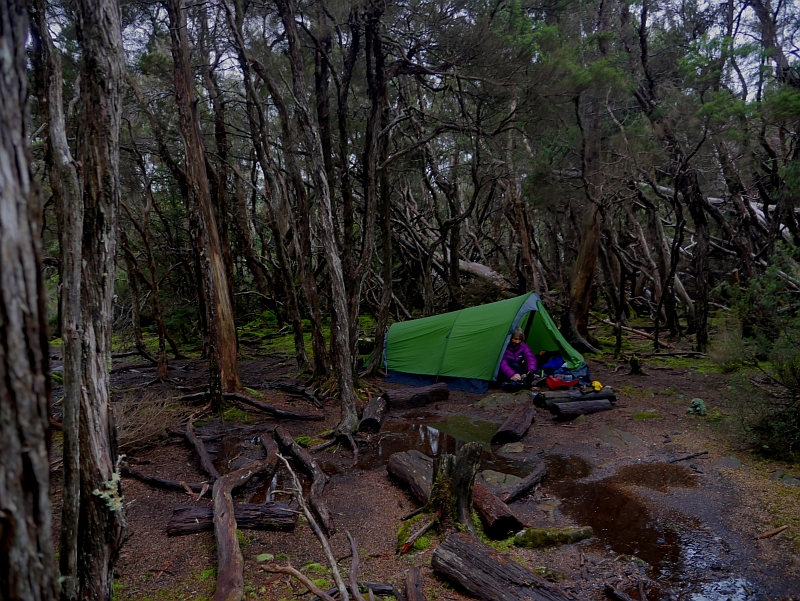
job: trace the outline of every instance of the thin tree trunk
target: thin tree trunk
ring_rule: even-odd
[[[80,0],[77,4],[77,33],[83,56],[83,68],[81,74],[81,117],[78,122],[77,159],[82,168],[84,209],[81,252],[82,392],[79,431],[80,459],[80,496],[78,536],[78,576],[77,599],[110,599],[112,593],[113,567],[128,530],[122,504],[122,491],[117,462],[116,436],[110,394],[108,367],[110,363],[112,308],[115,278],[117,238],[121,192],[119,176],[119,147],[124,76],[124,55],[122,45],[119,5],[113,0]]]
[[[171,44],[174,67],[175,93],[185,153],[184,171],[187,179],[190,201],[189,211],[191,218],[193,234],[200,255],[202,287],[204,291],[206,322],[209,333],[208,351],[210,386],[212,397],[216,402],[221,402],[221,393],[233,392],[241,388],[238,370],[236,333],[233,309],[227,284],[227,274],[214,211],[205,164],[205,152],[195,105],[193,76],[189,60],[189,50],[186,31],[185,7],[182,0],[167,0],[166,5],[170,21]]]
[[[61,214],[60,227],[61,266],[60,279],[61,335],[62,339],[63,377],[62,423],[63,429],[63,473],[61,531],[59,550],[59,569],[61,581],[61,594],[63,599],[75,599],[77,592],[78,547],[77,541],[80,495],[80,453],[78,437],[81,396],[82,353],[80,329],[81,317],[81,242],[83,234],[83,197],[76,164],[71,153],[67,139],[62,91],[62,75],[60,55],[54,46],[47,27],[46,6],[44,0],[37,0],[28,5],[32,20],[32,36],[41,52],[43,89],[40,98],[43,119],[47,120],[49,129],[48,142],[48,175],[53,196]]]
[[[8,0],[0,4],[0,79],[4,86],[0,100],[0,267],[0,427],[4,444],[0,445],[0,544],[0,599],[53,600],[56,595],[55,562],[52,538],[52,509],[50,499],[49,427],[50,393],[47,376],[49,365],[44,284],[41,275],[41,204],[32,184],[29,133],[26,128],[27,110],[26,38],[28,22],[24,0]]]
[[[293,79],[293,90],[302,137],[308,156],[309,168],[316,190],[319,207],[319,222],[331,286],[331,295],[333,319],[331,325],[334,344],[334,359],[339,383],[341,414],[337,430],[341,434],[350,434],[356,431],[358,423],[353,380],[353,367],[350,361],[350,337],[346,318],[348,314],[346,290],[340,255],[335,236],[330,188],[326,173],[319,131],[312,119],[306,95],[305,76],[293,0],[275,0],[286,32]]]

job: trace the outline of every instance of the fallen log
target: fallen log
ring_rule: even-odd
[[[393,390],[386,391],[382,396],[388,400],[390,409],[419,407],[436,402],[447,400],[449,397],[449,389],[446,383],[439,383],[424,387]]]
[[[237,504],[233,505],[237,529],[289,531],[295,527],[297,522],[297,512],[285,504],[276,502],[267,502],[263,504]],[[209,531],[214,528],[213,511],[212,507],[192,506],[176,506],[164,532],[169,536],[179,536],[204,531]]]
[[[362,587],[370,590],[374,595],[385,596],[395,596],[398,601],[405,601],[403,596],[395,587],[390,584],[365,581],[359,581],[358,584]],[[335,598],[339,596],[339,592],[337,587],[333,587],[324,592],[325,594],[331,597]],[[319,601],[319,597],[314,597],[309,601]]]
[[[358,432],[379,432],[388,410],[388,400],[383,396],[372,398],[365,408],[360,423],[359,421]]]
[[[546,474],[547,468],[545,462],[538,462],[534,467],[531,473],[503,494],[502,501],[508,504],[516,500],[526,493],[542,480]]]
[[[210,476],[212,482],[220,478],[220,474],[214,465],[212,460],[205,447],[204,443],[196,434],[192,424],[194,415],[189,418],[185,431],[185,436],[195,449],[198,455],[202,469]]]
[[[407,573],[405,583],[407,601],[427,601],[423,589],[420,570],[417,566],[412,566]]]
[[[483,544],[463,533],[457,533],[451,535],[434,550],[431,563],[434,570],[472,595],[486,601],[566,601],[570,598],[554,585],[530,572],[515,562],[503,556],[490,547]]]
[[[518,406],[510,415],[500,427],[492,438],[491,443],[497,445],[518,441],[522,439],[532,423],[535,415],[535,411],[533,407],[527,406]]]
[[[274,407],[269,405],[255,400],[243,394],[237,393],[225,393],[222,397],[226,400],[233,400],[248,405],[277,418],[298,420],[319,421],[324,420],[324,416],[317,414],[301,413]]]
[[[555,404],[567,402],[584,402],[602,400],[607,400],[614,403],[618,400],[613,390],[603,390],[598,392],[593,392],[584,394],[579,391],[564,391],[540,392],[534,399],[534,404],[540,407],[549,409]]]
[[[323,498],[323,492],[328,479],[324,472],[316,461],[308,452],[295,442],[287,430],[281,426],[277,426],[273,433],[275,440],[282,451],[292,456],[300,465],[303,471],[313,480],[307,496],[311,508],[319,519],[322,527],[329,537],[333,534],[335,530],[332,515]]]
[[[124,464],[120,466],[120,471],[122,476],[136,479],[142,482],[161,489],[183,492],[187,488],[196,493],[200,493],[204,487],[204,483],[191,483],[167,480],[152,476]]]
[[[261,389],[276,389],[291,395],[302,397],[318,408],[323,408],[324,401],[316,394],[316,392],[312,389],[301,386],[284,382],[265,382],[261,384]]]
[[[616,601],[635,601],[633,598],[609,584],[606,584],[605,588],[605,592],[608,596]]]
[[[388,473],[409,486],[414,497],[423,505],[427,503],[430,496],[432,487],[433,459],[416,450],[395,453],[390,456],[387,466]]]
[[[524,528],[524,524],[519,519],[507,506],[480,483],[475,483],[473,491],[473,505],[482,521],[485,533],[492,538],[503,539],[514,533],[518,532]]]
[[[579,415],[584,415],[613,409],[612,403],[607,400],[599,400],[595,401],[589,401],[571,402],[557,403],[551,406],[550,410],[555,416],[560,418],[575,417]]]
[[[528,548],[540,548],[558,545],[574,543],[589,538],[593,536],[593,529],[587,525],[580,527],[574,527],[550,529],[530,528],[523,531],[516,535],[513,542],[517,546]]]
[[[275,470],[277,459],[277,448],[273,440],[263,435],[260,439],[268,454],[265,459],[253,462],[242,468],[220,477],[215,481],[212,495],[213,505],[213,518],[218,560],[217,577],[217,586],[211,601],[241,601],[243,594],[243,558],[236,533],[237,529],[232,494],[234,489],[246,483],[255,475]]]

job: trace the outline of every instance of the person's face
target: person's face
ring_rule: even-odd
[[[511,344],[515,346],[519,345],[522,341],[522,337],[517,335],[518,336],[512,336],[511,343]]]

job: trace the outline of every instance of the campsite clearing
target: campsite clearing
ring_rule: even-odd
[[[509,505],[528,526],[550,529],[591,525],[596,536],[582,542],[541,549],[518,547],[509,539],[490,544],[578,599],[604,599],[607,583],[638,600],[640,582],[649,601],[675,598],[713,601],[790,598],[800,587],[800,567],[795,552],[800,528],[800,488],[769,478],[776,469],[795,477],[794,466],[759,461],[727,436],[731,410],[724,396],[726,376],[694,370],[649,367],[650,377],[627,377],[610,365],[591,361],[592,377],[618,390],[617,408],[559,424],[547,410],[536,407],[533,424],[520,442],[500,447],[490,445],[495,432],[519,404],[480,402],[494,391],[482,395],[451,391],[447,400],[389,411],[378,434],[365,434],[356,466],[350,449],[334,447],[314,455],[330,479],[323,493],[337,530],[331,542],[342,567],[349,565],[347,530],[357,539],[361,562],[360,580],[392,583],[401,589],[410,565],[420,567],[423,590],[429,600],[470,598],[436,575],[431,566],[432,553],[448,533],[432,530],[421,536],[407,555],[397,556],[396,545],[402,517],[419,507],[412,494],[387,476],[386,464],[392,453],[414,449],[431,456],[454,451],[467,439],[485,445],[478,481],[496,495],[516,483],[542,461],[548,469],[542,484]],[[124,505],[133,531],[120,560],[114,599],[200,599],[210,597],[215,585],[216,550],[212,531],[169,538],[164,531],[176,505],[211,506],[207,496],[198,501],[183,492],[162,491],[126,477]],[[245,561],[246,599],[289,600],[303,589],[287,577],[264,571],[265,555],[284,565],[288,560],[324,589],[333,585],[317,541],[302,518],[293,532],[240,530],[238,535]],[[324,431],[334,426],[338,412],[328,405],[325,422],[276,421],[255,412],[211,419],[197,426],[220,472],[234,470],[262,454],[255,437],[279,423],[310,447],[321,442]],[[179,437],[169,437],[129,456],[139,470],[169,480],[200,483],[204,479],[193,453]],[[234,498],[236,503],[260,504],[269,499],[285,502],[286,473],[280,470],[271,481],[255,481]],[[241,363],[244,382],[275,381],[289,370],[261,360]],[[311,409],[306,401],[275,390],[266,390],[264,402],[301,412]],[[113,376],[115,389],[133,395],[149,375],[131,371]],[[692,398],[703,398],[709,408],[723,414],[722,422],[685,414]],[[203,382],[203,371],[187,371],[185,386]],[[789,528],[770,538],[756,539],[758,535],[786,524]],[[705,450],[710,453],[673,464],[668,461]],[[396,388],[376,380],[372,385]]]

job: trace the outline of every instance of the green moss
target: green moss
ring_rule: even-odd
[[[655,413],[645,412],[635,413],[633,416],[634,419],[641,420],[661,418],[660,414]]]
[[[315,562],[311,562],[302,567],[303,571],[318,573],[326,573],[330,570],[325,566]]]
[[[276,562],[277,561],[283,561],[288,559],[289,555],[285,553],[279,553],[275,555]]]
[[[429,514],[422,513],[411,518],[403,523],[397,534],[397,549],[399,553],[408,539],[416,529],[412,527],[415,525],[430,518]],[[429,547],[432,542],[428,532],[415,541],[409,551],[420,551]]]
[[[575,543],[593,536],[593,532],[592,528],[588,526],[573,528],[547,529],[531,528],[524,530],[514,537],[514,545],[527,548],[539,548],[563,544]]]
[[[217,573],[217,568],[211,568],[202,571],[200,575],[200,580],[216,579]]]
[[[315,585],[324,590],[325,590],[330,587],[330,582],[329,580],[324,578],[319,578],[321,579],[313,579],[312,581]]]
[[[294,441],[299,445],[307,448],[310,444],[311,440],[311,436],[299,436],[294,438]]]
[[[246,412],[240,408],[231,406],[227,408],[223,411],[223,418],[227,421],[236,421],[240,422],[249,423],[253,421],[252,417]]]
[[[250,534],[246,534],[242,531],[237,529],[236,533],[237,539],[239,543],[240,548],[243,549],[249,546],[254,540],[254,536]]]

